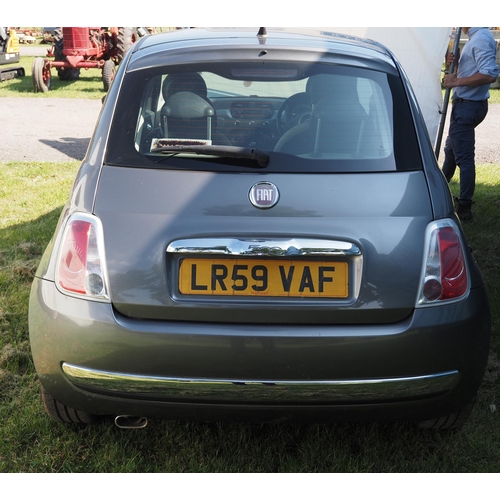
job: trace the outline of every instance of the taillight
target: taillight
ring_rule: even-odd
[[[469,282],[464,247],[458,228],[452,220],[441,220],[428,225],[424,249],[424,262],[417,305],[431,305],[445,301],[458,300],[465,296],[468,292]]]
[[[89,214],[74,214],[68,220],[64,230],[57,262],[56,283],[61,292],[89,299],[109,301],[102,228],[100,220],[96,217]]]

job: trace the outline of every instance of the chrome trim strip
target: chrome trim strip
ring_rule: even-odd
[[[232,255],[257,256],[295,257],[306,256],[361,256],[361,250],[356,244],[344,241],[300,238],[284,239],[251,239],[229,238],[196,238],[173,241],[167,246],[167,253],[186,253]]]
[[[62,370],[72,384],[87,391],[104,392],[126,395],[125,397],[144,396],[169,399],[186,400],[224,401],[281,403],[286,402],[318,403],[337,402],[359,402],[371,400],[427,397],[450,390],[459,380],[459,371],[452,371],[423,376],[356,380],[321,380],[311,381],[277,380],[261,381],[210,379],[192,379],[117,373],[86,368],[63,362]]]

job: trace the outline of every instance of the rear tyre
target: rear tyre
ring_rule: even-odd
[[[474,400],[469,403],[457,411],[448,415],[437,418],[424,421],[418,423],[418,427],[423,429],[446,430],[456,430],[461,428],[465,424],[471,413],[475,402]]]
[[[32,65],[32,79],[35,92],[47,92],[50,90],[51,84],[50,68],[45,68],[45,60],[42,58],[35,58]]]
[[[115,63],[111,60],[107,60],[104,64],[102,72],[102,78],[105,92],[106,90],[106,93],[109,89],[113,80],[114,80],[116,70],[115,69]]]
[[[137,40],[138,36],[135,28],[129,27],[118,27],[117,46],[117,59],[119,64],[122,61],[125,55],[132,45]]]
[[[42,384],[40,384],[41,394],[43,405],[46,412],[52,419],[58,422],[88,424],[97,420],[96,416],[87,413],[83,411],[73,409],[66,406],[54,399],[45,389]]]

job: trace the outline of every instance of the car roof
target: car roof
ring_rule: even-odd
[[[294,60],[317,62],[329,62],[359,66],[395,74],[398,72],[391,52],[381,44],[372,40],[311,28],[266,28],[266,34],[259,36],[259,28],[195,28],[195,29],[171,31],[146,37],[135,44],[127,69],[129,71],[169,64],[181,64],[219,60],[254,60],[265,55],[266,59],[273,60],[273,54],[279,52],[279,61]]]

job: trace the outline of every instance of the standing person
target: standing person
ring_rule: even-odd
[[[486,117],[488,110],[489,87],[491,83],[495,82],[499,74],[499,70],[496,60],[496,43],[492,34],[488,28],[482,27],[463,27],[463,31],[469,38],[462,51],[457,68],[453,73],[445,75],[443,83],[446,88],[454,88],[452,98],[452,110],[450,120],[449,132],[444,149],[445,157],[442,170],[449,183],[452,178],[458,165],[460,172],[460,193],[456,207],[459,218],[464,221],[472,220],[473,216],[471,208],[475,185],[475,129]]]

